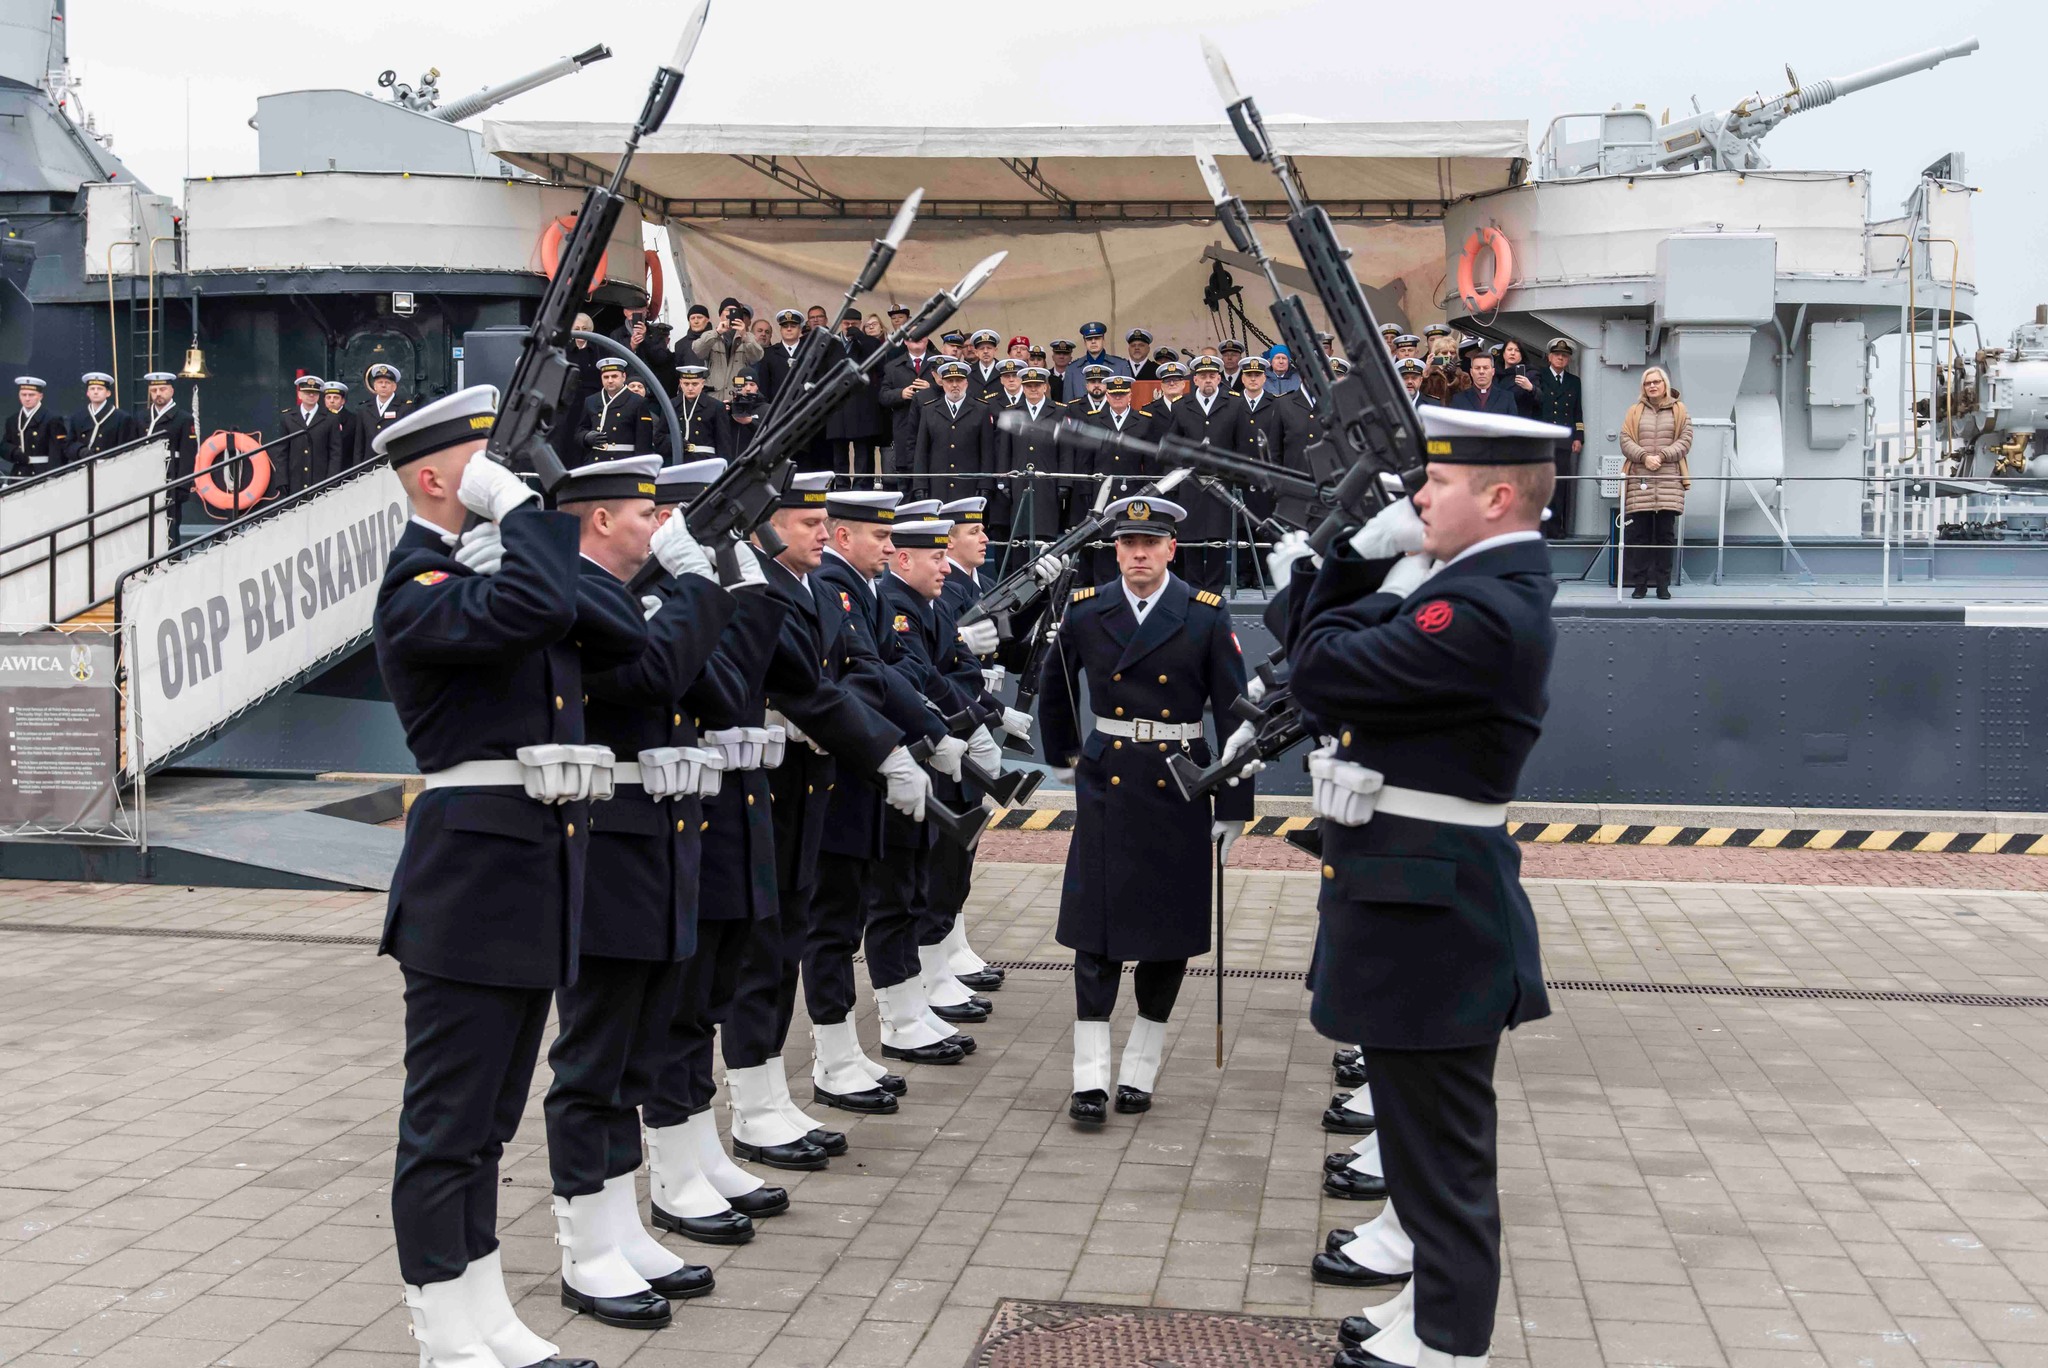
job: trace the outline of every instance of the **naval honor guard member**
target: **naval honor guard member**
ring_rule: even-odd
[[[45,404],[46,381],[37,376],[18,376],[16,382],[20,407],[0,438],[0,450],[15,476],[23,477],[43,474],[62,462],[66,430],[64,421]]]
[[[197,442],[196,421],[176,403],[175,386],[178,376],[169,372],[150,372],[144,376],[147,402],[134,416],[140,436],[163,437],[168,447],[165,474],[166,481],[174,481],[193,474]],[[190,482],[166,492],[168,546],[175,549],[182,542],[182,516],[192,497]]]
[[[1379,514],[1313,574],[1288,589],[1292,695],[1331,739],[1309,759],[1324,848],[1319,933],[1311,972],[1312,1022],[1323,1035],[1363,1046],[1389,1203],[1381,1218],[1313,1261],[1316,1281],[1360,1287],[1394,1282],[1376,1251],[1413,1259],[1406,1307],[1344,1322],[1338,1368],[1485,1368],[1501,1279],[1494,1067],[1502,1031],[1548,1015],[1535,919],[1519,880],[1519,853],[1504,824],[1526,758],[1540,736],[1556,634],[1550,613],[1555,586],[1540,529],[1555,483],[1554,449],[1572,430],[1513,417],[1429,407],[1419,411],[1429,459],[1425,487]],[[1271,557],[1279,576],[1307,552],[1305,539],[1288,537]]]
[[[1169,569],[1185,508],[1160,498],[1129,497],[1109,503],[1120,578],[1074,591],[1045,665],[1039,695],[1041,737],[1049,760],[1070,770],[1076,793],[1076,822],[1065,870],[1056,940],[1075,951],[1074,1091],[1068,1114],[1085,1125],[1103,1124],[1110,1101],[1111,1018],[1124,962],[1137,961],[1134,977],[1138,1014],[1117,1074],[1115,1108],[1125,1114],[1149,1110],[1170,1016],[1190,958],[1209,951],[1212,861],[1224,860],[1254,809],[1250,782],[1226,788],[1211,800],[1184,801],[1169,775],[1166,759],[1179,752],[1206,766],[1212,754],[1204,734],[1204,711],[1213,714],[1220,738],[1232,730],[1230,707],[1245,690],[1247,673],[1221,596],[1192,589]],[[1078,679],[1084,672],[1095,717],[1084,739],[1077,713]]]
[[[495,422],[497,390],[479,385],[430,404],[380,434],[374,450],[392,463],[414,513],[386,564],[372,623],[377,662],[425,785],[408,813],[404,844],[392,881],[380,951],[397,959],[404,977],[406,1052],[392,1207],[394,1236],[413,1332],[428,1368],[571,1362],[519,1321],[504,1288],[496,1226],[500,1156],[518,1128],[554,991],[575,979],[591,801],[608,777],[609,753],[583,744],[583,672],[630,662],[647,643],[640,609],[622,589],[605,599],[579,591],[577,522],[567,514],[541,510],[533,490],[482,452]],[[469,514],[483,520],[463,534]]]
[[[83,460],[134,440],[141,433],[133,417],[116,406],[113,401],[113,376],[103,371],[91,371],[82,375],[87,401],[86,407],[71,416],[66,425],[65,459],[66,463]]]

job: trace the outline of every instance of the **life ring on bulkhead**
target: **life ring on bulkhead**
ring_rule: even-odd
[[[644,253],[646,270],[647,318],[654,319],[659,317],[665,293],[665,279],[659,253],[653,249],[646,249]]]
[[[1458,294],[1472,313],[1489,313],[1499,306],[1513,281],[1513,255],[1511,246],[1504,234],[1495,226],[1472,231],[1468,237],[1459,261],[1457,276]],[[1492,283],[1485,291],[1478,290],[1475,281],[1477,263],[1482,250],[1490,252],[1494,263]]]
[[[239,487],[227,488],[213,477],[212,468],[226,455],[231,439],[237,456],[246,456],[262,445],[259,438],[246,433],[221,431],[206,439],[195,455],[193,491],[204,504],[215,510],[241,512],[254,507],[266,494],[272,475],[269,452],[260,452],[247,462],[245,480]]]
[[[559,269],[561,252],[568,234],[574,230],[579,216],[572,214],[559,216],[551,220],[542,235],[539,248],[541,263],[547,277],[553,281]],[[589,286],[593,290],[606,280],[606,254],[601,254]]]

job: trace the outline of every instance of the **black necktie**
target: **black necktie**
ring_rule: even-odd
[[[1141,618],[1148,604],[1148,600],[1140,599],[1136,605],[1137,615]]]

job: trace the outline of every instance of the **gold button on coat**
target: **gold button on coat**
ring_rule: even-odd
[[[555,695],[553,702],[557,710],[561,710],[564,706],[563,698],[559,695]]]
[[[1343,746],[1348,747],[1352,744],[1352,733],[1348,730],[1341,734],[1340,741]]]
[[[566,829],[566,834],[573,839],[576,833],[576,828],[574,822],[568,822]]]
[[[1323,877],[1327,879],[1334,878],[1335,874],[1333,866],[1325,864],[1322,870]]]
[[[1112,776],[1110,781],[1113,786],[1120,785],[1120,776]]]

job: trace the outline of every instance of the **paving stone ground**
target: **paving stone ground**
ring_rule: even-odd
[[[1494,1362],[1508,1368],[2048,1365],[2048,1010],[1999,1005],[1558,991],[1555,1014],[1510,1036],[1500,1064],[1507,1271]],[[382,900],[368,895],[0,884],[0,1362],[12,1364],[411,1368],[386,1210],[400,1073],[397,971],[363,945],[276,939],[373,936]],[[1324,1231],[1377,1210],[1318,1197],[1330,1045],[1306,1026],[1302,985],[1290,978],[1226,981],[1226,1069],[1214,1068],[1213,979],[1190,979],[1174,1024],[1155,1111],[1082,1136],[1065,1121],[1071,986],[1060,971],[1015,971],[964,1066],[917,1069],[899,1115],[842,1121],[854,1148],[823,1174],[784,1175],[797,1207],[738,1250],[677,1245],[718,1270],[718,1295],[678,1307],[676,1328],[649,1336],[570,1319],[558,1306],[537,1093],[505,1171],[506,1264],[525,1315],[570,1351],[631,1368],[961,1366],[1001,1296],[1338,1316],[1359,1309],[1360,1296],[1311,1286],[1305,1268]],[[1697,863],[1665,878],[1533,882],[1553,978],[2027,995],[2048,993],[2048,895],[1837,885],[1817,862],[1774,871],[1769,886],[1732,884]],[[1257,868],[1231,873],[1227,964],[1292,973],[1305,967],[1313,928],[1313,875]],[[992,958],[1052,961],[1059,869],[990,848],[970,908],[976,943]],[[1985,856],[1951,856],[1979,887],[1998,883]]]

